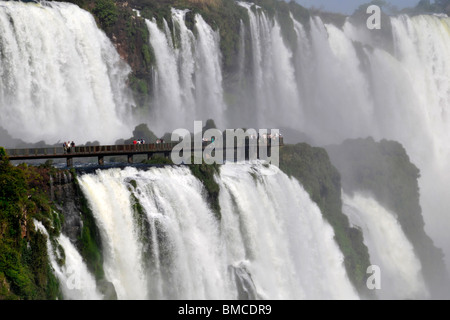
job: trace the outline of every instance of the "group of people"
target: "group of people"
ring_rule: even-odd
[[[69,153],[71,152],[71,148],[74,148],[75,146],[75,145],[74,141],[70,142],[70,140],[68,141],[63,143],[64,153]]]
[[[275,140],[277,138],[282,138],[282,133],[268,134],[265,133],[261,135],[262,139],[266,141],[269,140]],[[256,135],[251,135],[250,138],[253,139],[259,139],[260,137],[259,133]]]
[[[134,145],[141,144],[145,144],[145,140],[143,139],[137,139],[139,140],[135,139],[134,138],[133,143]]]

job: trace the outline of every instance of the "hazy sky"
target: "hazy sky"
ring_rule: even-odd
[[[338,12],[346,14],[352,14],[359,5],[370,2],[370,0],[295,0],[300,4],[307,8],[313,6],[318,8],[322,7],[328,11],[334,12]],[[400,9],[407,7],[414,7],[420,0],[388,0],[387,2],[398,7]]]

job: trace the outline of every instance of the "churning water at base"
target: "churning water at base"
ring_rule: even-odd
[[[297,181],[288,177],[276,168],[256,165],[223,165],[217,180],[220,186],[221,220],[217,218],[206,201],[205,189],[186,167],[151,168],[145,172],[134,168],[101,170],[79,177],[80,186],[88,200],[102,237],[105,273],[108,281],[114,284],[119,299],[303,299],[358,299],[357,295],[350,282],[343,266],[343,256],[333,238],[334,231],[323,219],[319,209]]]
[[[349,218],[351,223],[362,229],[364,238],[364,242],[368,247],[371,260],[371,263],[380,267],[381,277],[381,288],[375,291],[380,299],[422,299],[429,298],[429,294],[423,279],[421,268],[421,263],[415,254],[413,246],[407,238],[402,229],[394,214],[387,210],[371,197],[363,195],[359,193],[355,193],[353,197],[343,194],[343,211]]]

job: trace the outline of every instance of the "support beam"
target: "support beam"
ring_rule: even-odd
[[[133,163],[133,154],[128,154],[128,163],[131,164]]]
[[[104,166],[104,156],[98,156],[98,164],[102,166],[103,164]]]
[[[66,157],[67,163],[67,167],[73,167],[73,159],[72,157],[68,157],[67,159]]]

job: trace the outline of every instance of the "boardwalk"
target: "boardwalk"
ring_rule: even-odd
[[[143,154],[147,155],[147,159],[151,159],[154,154],[161,154],[167,157],[169,157],[174,147],[180,143],[175,142],[171,143],[160,143],[140,144],[134,145],[130,144],[126,145],[111,145],[87,146],[71,147],[69,152],[65,152],[63,147],[41,148],[15,149],[5,149],[11,161],[24,160],[55,159],[67,159],[67,167],[73,167],[73,158],[79,158],[98,157],[98,165],[104,165],[104,156],[127,156],[128,160],[128,163],[133,163],[133,156],[136,155]],[[283,139],[280,137],[279,146],[283,146]],[[209,143],[203,143],[202,150],[206,147]],[[233,147],[234,151],[236,151],[237,147]],[[195,150],[192,144],[192,151]]]

